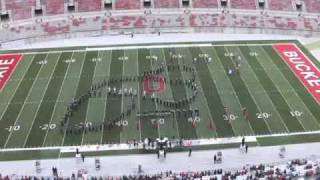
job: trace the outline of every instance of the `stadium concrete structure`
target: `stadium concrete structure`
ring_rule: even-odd
[[[316,42],[313,49],[319,49],[317,42],[320,36],[320,0],[83,0],[0,0],[0,154],[0,173],[13,178],[24,176],[51,176],[51,166],[57,166],[64,178],[79,170],[83,178],[93,175],[111,176],[153,174],[158,178],[169,178],[157,173],[171,169],[175,172],[211,170],[211,161],[213,154],[220,153],[227,156],[218,167],[226,170],[218,179],[230,178],[247,179],[252,173],[247,168],[244,172],[228,173],[229,169],[240,169],[242,165],[263,163],[268,164],[278,163],[281,172],[269,174],[276,169],[271,165],[271,170],[256,172],[255,176],[272,178],[289,176],[308,176],[319,175],[319,154],[315,149],[319,147],[320,135],[320,90],[319,51],[310,53],[301,40]],[[312,159],[294,168],[281,164],[298,157]],[[187,151],[191,149],[198,150],[190,160],[183,161],[184,153],[170,151]],[[250,152],[246,155],[244,146],[237,151],[244,137]],[[89,159],[81,164],[78,150]],[[160,153],[159,142],[167,145],[166,150]],[[159,156],[166,156],[166,152],[172,153],[167,160],[163,157],[155,158],[159,149]],[[127,161],[120,155],[137,154],[128,156]],[[217,177],[209,172],[207,179]],[[258,159],[261,154],[271,157]],[[169,138],[168,144],[161,137]],[[188,178],[200,178],[193,174]],[[14,160],[27,160],[22,163]],[[284,145],[297,143],[302,145]]]

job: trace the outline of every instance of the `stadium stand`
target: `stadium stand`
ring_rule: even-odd
[[[32,7],[35,7],[36,4],[36,0],[6,0],[6,8],[7,10],[11,10],[12,18],[14,20],[18,20],[31,18],[32,16]]]
[[[115,3],[115,8],[119,10],[124,10],[128,9],[126,10],[133,9],[140,9],[140,0],[116,0]]]
[[[304,3],[305,1],[306,8],[308,12],[315,13],[319,13],[320,11],[320,2],[317,0],[305,0]]]
[[[196,8],[218,8],[218,1],[216,0],[193,0],[193,7]]]
[[[77,0],[78,4],[78,11],[81,12],[98,11],[100,11],[102,8],[102,4],[101,0]]]
[[[64,0],[47,0],[45,1],[46,3],[46,15],[52,15],[63,14],[64,12]]]
[[[157,0],[155,1],[154,2],[155,8],[179,8],[179,0]]]
[[[269,8],[270,10],[283,11],[292,11],[294,10],[293,5],[291,0],[280,0],[282,1],[276,0],[271,0],[267,1],[269,2]]]
[[[76,173],[73,173],[71,177],[60,177],[54,176],[40,177],[30,176],[12,175],[8,175],[2,176],[0,173],[0,179],[3,180],[16,179],[16,180],[39,179],[50,179],[57,178],[62,180],[65,179],[100,179],[111,180],[115,179],[124,180],[136,180],[171,179],[190,179],[201,180],[199,179],[208,180],[217,180],[240,179],[256,179],[254,180],[263,179],[275,179],[279,180],[290,179],[307,178],[312,179],[319,178],[320,174],[320,164],[318,160],[295,159],[281,164],[270,164],[248,165],[242,167],[242,168],[230,170],[218,169],[214,169],[199,171],[173,172],[173,170],[157,173],[159,174],[144,174],[126,175],[114,177],[115,176],[92,176],[87,172],[82,170]]]
[[[256,9],[257,7],[256,0],[234,0],[232,1],[231,2],[231,7],[237,9]]]

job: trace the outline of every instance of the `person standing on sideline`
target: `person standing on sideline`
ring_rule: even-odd
[[[192,149],[193,148],[189,148],[189,151],[188,156],[191,157]]]
[[[248,145],[246,143],[245,148],[245,152],[248,153]]]
[[[84,161],[85,157],[82,153],[81,155],[83,163]]]

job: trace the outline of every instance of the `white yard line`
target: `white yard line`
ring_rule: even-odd
[[[122,91],[121,104],[121,113],[124,111],[123,107],[124,101],[124,97],[125,99],[124,94]],[[123,62],[122,65],[122,76],[121,74],[122,78],[124,74],[124,65],[126,61],[121,61]],[[121,130],[120,131],[119,137],[119,141],[121,144],[121,140],[122,128],[124,127],[120,126]],[[121,90],[123,90],[123,82],[121,82]],[[123,50],[123,57],[125,57],[125,50]]]
[[[138,99],[137,103],[137,107],[139,107],[139,111],[141,112],[140,105],[140,91],[141,93],[140,88],[140,79],[138,79],[138,83],[137,94],[137,99]],[[141,120],[139,115],[138,120],[139,118],[138,125],[140,142],[142,142],[142,135]],[[138,77],[140,73],[139,70],[139,52],[137,49],[137,69]]]
[[[159,125],[157,129],[158,133],[158,137],[160,138],[161,136],[161,132],[160,134],[161,129],[160,131],[161,126],[160,122]],[[151,69],[153,70],[153,58],[148,59],[150,60]],[[155,100],[154,104],[155,102],[156,110],[158,110],[158,106]],[[151,51],[150,49],[149,52],[149,56],[152,56]]]
[[[210,118],[209,122],[210,121],[216,128],[215,122],[214,124],[213,118],[210,112],[210,109],[209,109],[206,97],[204,97],[204,93],[203,93],[200,94],[202,95],[198,94],[203,97],[201,98],[205,103],[204,107],[205,106],[206,107],[208,114],[208,115]],[[202,83],[200,81],[197,75],[196,79],[198,79],[198,82],[200,86],[198,86],[201,90],[203,92],[202,87],[200,84]],[[216,130],[215,129],[214,133],[216,136],[217,138],[218,136],[218,134]],[[191,55],[188,49],[188,53],[190,56],[191,58]],[[183,71],[180,72],[183,74],[185,74],[185,72]],[[185,79],[183,75],[182,77],[184,80],[185,82]],[[196,68],[195,71],[197,71]],[[182,51],[181,49],[180,51]],[[187,90],[186,91],[187,93]]]
[[[87,52],[85,52],[83,58],[83,62],[80,69],[79,73],[79,77],[81,77],[81,76],[83,69],[84,64],[86,60],[85,58],[87,54]],[[76,95],[77,91],[81,78],[80,78],[77,84],[75,89],[74,94],[72,97],[74,98]],[[64,135],[61,143],[61,146],[63,146],[65,139],[66,135],[66,131],[64,131]],[[69,125],[69,121],[66,125],[67,126]],[[60,159],[60,155],[59,153],[59,157]],[[67,74],[66,75],[67,77]]]
[[[9,105],[7,106],[6,107],[0,117],[0,123],[4,115],[10,104],[10,103],[14,97],[17,90],[21,83],[24,78],[23,78],[26,74],[35,57],[37,55],[33,55],[33,56],[28,65],[26,68],[25,73],[24,71],[23,75],[21,79],[19,79],[19,83],[18,84],[13,92],[12,96],[8,102],[6,103],[2,103],[5,105]],[[10,82],[9,80],[8,83]]]
[[[23,111],[25,104],[25,102],[22,106],[16,119],[13,126],[16,126],[16,124],[20,117]],[[31,93],[33,88],[37,81],[37,78],[33,81],[33,83],[30,89],[29,90],[29,91],[26,98],[24,99],[26,100],[28,99]],[[7,143],[8,143],[11,136],[14,131],[11,131],[8,136],[4,145],[4,148],[6,148]],[[36,76],[36,77],[39,77],[39,75],[44,65],[42,64],[43,65],[35,64],[41,66]],[[44,59],[46,60],[48,56],[49,52]]]
[[[87,121],[89,109],[90,101],[92,98],[89,98],[87,103],[86,115],[84,123],[85,127],[87,125],[85,124],[89,121]],[[93,81],[95,77],[95,73],[97,68],[97,61],[95,61],[95,65],[92,78],[91,82],[91,86],[93,83]],[[82,134],[81,143],[80,145],[82,146],[83,145],[84,135],[85,137],[85,133],[83,130]],[[97,58],[99,57],[99,52],[101,51],[98,51],[97,55],[98,56],[94,58]],[[92,61],[92,60],[93,59],[89,60]]]
[[[243,80],[244,84],[248,90],[249,94],[250,94],[252,99],[256,105],[257,108],[260,113],[262,113],[263,112],[260,107],[260,106],[255,99],[250,89],[245,81]],[[267,118],[262,117],[262,118],[264,121],[270,133],[272,133],[272,130],[266,119]],[[242,58],[245,59],[245,58],[242,52],[240,51],[242,50],[237,49],[238,53],[240,53]],[[255,78],[257,78],[256,75],[250,65],[248,65],[252,72],[254,72],[251,74],[253,74]],[[227,50],[229,49],[225,48],[227,52],[229,51]],[[232,63],[234,64],[233,60]],[[244,79],[245,78],[240,78],[243,79]],[[259,82],[261,83],[260,80]]]
[[[163,60],[165,67],[165,71],[167,78],[166,84],[167,83],[169,83],[170,81],[169,73],[167,69],[167,64],[166,57],[164,51],[163,47],[162,49],[161,47],[161,52],[163,56]],[[175,121],[175,126],[177,131],[178,139],[180,139],[180,133],[177,120],[176,114],[174,111],[174,116],[173,121]],[[172,100],[173,98],[171,86],[170,84],[171,96]],[[167,84],[165,85],[168,86]]]
[[[260,87],[263,89],[262,93],[264,93],[266,97],[267,97],[271,104],[273,109],[274,109],[274,112],[276,112],[282,123],[286,129],[287,132],[289,132],[289,130],[277,109],[273,103],[269,96],[264,88],[265,87]],[[249,64],[247,63],[248,68],[250,68],[253,73],[252,72],[254,79],[255,77],[256,81],[260,83],[261,85],[262,83],[253,70]],[[255,102],[259,111],[262,112],[260,107],[258,103],[256,101],[254,97],[251,93],[250,88],[247,86],[249,92],[253,98],[253,99]],[[272,134],[272,131],[270,125],[268,125],[267,120],[263,118],[266,123],[267,124],[270,131]],[[243,54],[240,50],[238,50],[241,54],[242,58],[246,59]]]
[[[39,110],[43,101],[44,95],[45,97],[46,92],[48,89],[48,87],[50,83],[50,79],[52,79],[52,77],[57,66],[59,62],[59,60],[61,56],[62,53],[62,51],[57,59],[57,62],[55,64],[52,72],[44,90],[42,97],[39,103],[36,111],[34,115],[33,120],[30,127],[27,135],[24,142],[23,146],[24,148],[26,144],[29,136],[33,127],[33,125],[37,116]],[[42,66],[44,66],[43,64]]]
[[[67,75],[69,68],[71,63],[68,63],[67,66],[66,72],[63,80],[61,84],[59,92],[57,96],[57,100],[60,97],[62,90],[63,85]],[[49,126],[52,123],[54,115],[54,113],[56,109],[57,105],[59,101],[56,101],[54,107],[54,108],[52,112],[51,119],[50,117]],[[45,135],[42,145],[42,147],[43,147],[46,141],[47,136],[50,130],[50,128],[48,128]],[[72,52],[72,54],[71,58],[73,58],[74,52]]]
[[[294,95],[298,98],[297,99],[301,100],[298,102],[301,102],[308,113],[313,117],[313,121],[318,125],[318,129],[320,126],[320,124],[317,120],[316,122],[316,117],[314,117],[314,116],[304,102],[297,93],[296,91],[292,91]],[[293,90],[295,88],[291,85],[292,84],[288,82],[287,78],[285,78],[283,74],[277,65],[272,61],[271,62],[275,67],[275,69],[279,72],[281,76],[288,84]],[[263,48],[263,52],[267,55],[268,58],[269,56],[264,50]],[[297,119],[299,118],[300,120],[300,117],[297,117]],[[292,106],[288,104],[290,107]],[[304,56],[307,57],[309,56]],[[302,85],[304,86],[303,83]],[[279,91],[282,92],[284,91]],[[317,67],[316,65],[315,67]],[[292,73],[294,73],[293,71]],[[298,78],[297,76],[296,78]]]
[[[107,104],[108,96],[107,90],[105,90],[106,95],[105,99],[104,108],[104,113],[102,121],[103,120],[102,124],[103,123],[104,125],[106,114],[106,108]],[[105,60],[108,61],[110,61],[110,63],[108,67],[109,69],[108,73],[108,77],[110,77],[110,71],[112,59],[112,51],[108,54],[110,54],[107,59],[107,55]],[[100,140],[100,144],[104,143],[103,142],[104,126],[103,124],[102,128]],[[105,79],[107,80],[107,84],[109,87],[109,78]]]

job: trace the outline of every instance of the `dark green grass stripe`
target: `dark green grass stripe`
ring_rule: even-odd
[[[88,51],[86,55],[78,86],[75,97],[77,98],[87,93],[91,86],[95,68],[96,63],[92,62],[92,58],[97,58],[98,52],[96,51]],[[69,127],[73,126],[82,122],[85,122],[85,120],[87,112],[88,101],[84,101],[78,108],[78,109],[70,119],[69,122]],[[66,135],[64,143],[64,145],[78,145],[80,144],[82,139],[82,135]]]
[[[216,130],[219,137],[227,137],[234,136],[234,133],[232,129],[231,124],[223,119],[224,111],[224,106],[218,92],[218,90],[211,76],[209,69],[207,65],[203,63],[197,63],[195,66],[197,71],[200,82],[205,96],[207,100],[207,103],[216,126]],[[189,48],[192,55],[192,59],[198,57],[198,54],[202,51],[199,49],[193,48]]]
[[[255,73],[260,81],[261,82],[263,82],[262,85],[265,90],[280,114],[280,115],[284,121],[290,132],[293,132],[304,131],[303,127],[301,125],[296,117],[292,117],[290,113],[290,108],[284,98],[278,90],[275,85],[270,78],[261,65],[258,61],[256,57],[252,56],[250,56],[250,49],[247,47],[240,47],[240,49]]]
[[[45,130],[40,129],[39,127],[44,125],[45,124],[49,124],[53,111],[55,103],[53,103],[57,100],[59,92],[67,70],[68,64],[64,61],[71,58],[72,54],[72,52],[63,52],[60,57],[57,65],[55,69],[52,77],[53,77],[50,81],[42,102],[40,105],[40,107],[35,119],[31,130],[25,146],[28,147],[41,146],[43,142],[45,135],[47,131]]]
[[[141,133],[142,139],[149,137],[150,138],[157,138],[158,136],[158,130],[154,128],[153,127],[151,123],[150,118],[140,118],[141,126]],[[145,57],[150,55],[150,50],[146,49],[138,49],[138,60],[139,74],[141,75],[145,71],[151,70],[151,64],[150,60],[146,59],[147,58]],[[147,112],[156,110],[156,106],[154,102],[151,100],[150,96],[146,96],[146,99],[143,99],[142,95],[140,93],[140,112]],[[140,91],[139,93],[143,92],[144,88],[143,86],[143,82],[142,82],[139,87],[140,87]]]
[[[37,62],[43,60],[46,56],[46,54],[39,54],[37,55],[36,55],[31,64],[28,70],[22,80],[16,92],[7,109],[0,122],[0,146],[3,147],[10,133],[4,128],[9,128],[9,126],[13,126],[23,105],[23,104],[16,102],[25,102],[25,101],[34,81],[37,75],[40,70],[41,65],[37,64]]]
[[[118,96],[110,95],[109,95],[107,99],[106,108],[105,122],[110,122],[112,121],[121,114],[121,108],[122,98]],[[111,56],[112,58],[110,66],[110,79],[118,79],[122,77],[123,73],[123,61],[119,60],[118,58],[124,55],[124,50],[113,50]],[[108,127],[104,128],[102,143],[119,143],[120,141],[120,137],[121,127],[115,126],[109,129]],[[112,87],[112,90],[114,86],[115,88],[116,86],[117,90],[122,88],[122,82],[120,82],[120,81],[109,85]]]
[[[193,139],[197,138],[197,136],[196,129],[192,127],[191,123],[187,121],[188,119],[183,116],[176,116],[177,121],[179,128],[179,132],[180,138],[189,139]],[[181,99],[187,98],[187,94],[185,86],[182,86],[172,85],[171,84],[172,94],[174,101],[178,101]],[[171,64],[176,66],[179,65],[178,61],[176,60],[171,60],[170,53],[169,55],[170,49],[164,49],[164,53],[166,62],[167,65]],[[183,79],[182,74],[180,70],[175,69],[174,71],[168,71],[168,73],[170,80],[181,79]],[[183,109],[190,109],[190,105],[186,105]],[[171,49],[172,52],[175,52],[175,49]]]
[[[271,46],[265,46],[263,47],[268,54],[271,58],[273,62],[277,65],[281,72],[288,81],[294,88],[293,88],[313,115],[317,120],[319,123],[320,121],[320,107],[313,97],[308,91],[305,87],[294,74],[292,70],[290,68],[281,58],[273,49]]]
[[[259,111],[256,104],[247,87],[244,81],[242,80],[241,75],[237,74],[232,74],[234,75],[228,75],[228,77],[236,93],[242,108],[247,108],[249,114],[248,119],[250,123],[255,134],[269,134],[270,132],[265,122],[266,121],[261,121],[261,119],[257,119],[256,114],[260,112]],[[227,73],[229,69],[235,69],[235,62],[231,59],[228,57],[227,59],[224,54],[227,53],[226,49],[223,47],[217,47],[216,49],[219,58],[224,67],[224,68]]]

